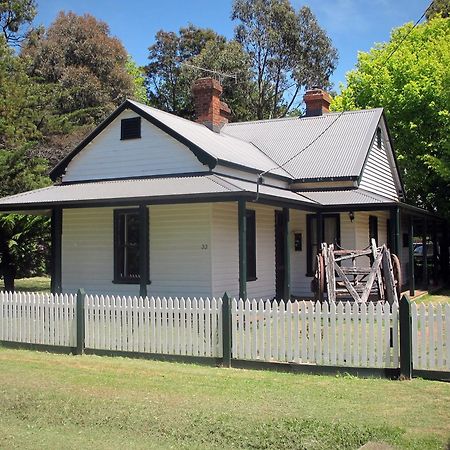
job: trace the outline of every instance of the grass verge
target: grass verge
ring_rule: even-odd
[[[401,449],[440,449],[447,444],[450,433],[450,384],[420,380],[408,382],[342,377],[296,375],[280,373],[204,367],[193,365],[90,356],[67,356],[0,348],[0,365],[2,369],[2,381],[0,388],[0,448],[162,448],[343,449],[357,449],[368,441],[385,442]]]

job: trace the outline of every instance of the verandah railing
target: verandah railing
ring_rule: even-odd
[[[344,367],[398,369],[400,364],[401,343],[399,338],[400,318],[398,305],[383,303],[317,303],[305,301],[282,302],[255,300],[202,299],[144,298],[115,296],[69,295],[56,295],[37,293],[0,293],[0,341],[66,347],[79,350],[121,352],[160,355],[174,355],[244,361],[330,367]],[[405,324],[411,323],[412,342],[411,359],[415,369],[450,371],[450,305],[411,305],[407,304],[411,310]]]

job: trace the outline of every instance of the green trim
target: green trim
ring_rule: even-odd
[[[414,369],[413,372],[412,376],[415,378],[421,378],[429,380],[439,381],[450,382],[450,371],[425,370],[421,369]]]
[[[61,207],[52,207],[51,224],[51,293],[57,294],[62,292],[62,230],[63,212]]]
[[[399,309],[400,346],[400,376],[405,379],[412,379],[412,330],[411,307],[410,301],[406,295],[403,295],[400,300]]]
[[[309,364],[286,363],[245,360],[233,359],[231,367],[233,368],[259,370],[271,370],[292,373],[299,373],[317,375],[345,375],[347,374],[364,378],[382,378],[397,379],[399,376],[399,369],[393,368],[378,368],[326,366],[321,366]]]
[[[76,300],[76,343],[77,341],[76,350],[76,354],[81,355],[84,353],[85,345],[85,299],[86,293],[82,288],[77,291]]]
[[[25,350],[40,351],[48,353],[63,354],[77,354],[77,350],[76,347],[69,347],[52,345],[32,343],[28,343],[8,341],[3,341],[3,339],[0,343],[0,347],[21,350]]]
[[[149,212],[148,208],[144,205],[139,205],[139,247],[140,245],[139,254],[139,261],[140,289],[139,294],[142,298],[147,296],[147,283],[149,276]]]
[[[282,212],[283,216],[283,223],[284,255],[284,279],[283,294],[285,301],[289,301],[291,297],[290,264],[290,238],[289,223],[290,217],[288,208],[283,208]]]
[[[415,281],[414,260],[414,248],[413,244],[414,232],[414,223],[413,218],[411,215],[409,218],[408,248],[409,272],[409,291],[411,296],[415,296]]]
[[[115,357],[123,357],[141,359],[146,359],[160,361],[193,364],[198,364],[216,366],[222,366],[222,358],[210,357],[195,356],[160,354],[152,353],[134,352],[114,350],[106,350],[85,348],[85,355],[93,355]]]
[[[222,365],[225,367],[231,367],[232,355],[232,325],[231,306],[231,302],[226,292],[222,299],[222,338],[223,360]]]
[[[246,224],[247,220],[246,211],[246,204],[245,200],[241,199],[238,202],[238,223],[239,245],[239,298],[246,299],[247,297],[247,239]]]

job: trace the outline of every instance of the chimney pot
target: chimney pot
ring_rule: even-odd
[[[331,96],[327,92],[322,89],[318,87],[313,87],[306,91],[304,97],[304,101],[306,105],[306,116],[319,116],[329,112],[329,108],[331,101]]]
[[[227,123],[231,115],[231,111],[227,104],[221,101],[220,97],[223,91],[221,84],[218,80],[210,77],[197,79],[193,84],[192,89],[194,100],[196,115],[197,116],[196,121],[203,124],[215,132],[219,132],[223,125]]]

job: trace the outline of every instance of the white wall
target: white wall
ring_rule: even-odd
[[[125,140],[120,140],[121,120],[125,118],[137,117],[137,113],[127,110],[122,113],[76,156],[69,162],[63,182],[97,179],[124,178],[129,177],[159,175],[163,174],[205,171],[209,170],[207,166],[202,165],[193,153],[185,146],[143,118],[141,120],[141,138]]]
[[[212,255],[213,291],[213,296],[222,296],[225,291],[232,297],[237,297],[239,293],[239,262],[238,223],[237,202],[231,203],[217,203],[212,205],[212,221],[213,251]],[[257,262],[256,270],[257,280],[247,282],[247,294],[249,298],[273,298],[275,294],[275,208],[264,205],[257,205],[249,202],[246,208],[255,210],[256,224],[256,256]]]
[[[361,176],[359,187],[371,192],[373,192],[398,201],[398,193],[393,173],[396,169],[388,157],[388,141],[385,128],[382,126],[382,141],[381,150],[377,145],[377,139],[375,138],[370,150],[364,167]]]
[[[150,206],[150,276],[152,284],[148,288],[149,295],[194,296],[211,296],[212,287],[211,280],[211,239],[210,216],[211,204],[167,205]]]
[[[176,205],[150,206],[150,275],[151,283],[148,287],[148,295],[206,296],[211,295],[211,265],[210,226],[209,217],[211,204]],[[120,284],[113,284],[113,208],[93,208],[91,209],[74,209],[64,210],[63,217],[62,260],[62,284],[64,292],[74,292],[79,288],[84,288],[88,293],[101,294],[121,294],[138,295],[140,285]]]

